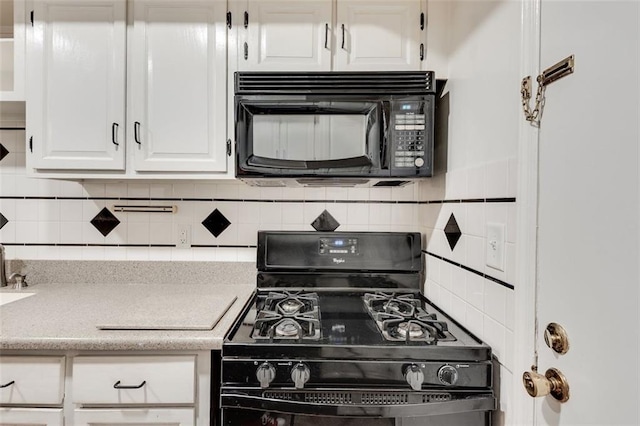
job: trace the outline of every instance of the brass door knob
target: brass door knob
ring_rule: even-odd
[[[525,372],[522,377],[524,386],[529,395],[533,397],[541,397],[549,395],[561,402],[566,402],[569,398],[569,385],[564,375],[558,370],[554,368],[549,368],[544,375],[534,372]]]

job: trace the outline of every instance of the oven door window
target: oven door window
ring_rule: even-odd
[[[241,102],[238,112],[237,129],[239,142],[245,146],[247,156],[245,164],[252,166],[288,169],[311,170],[329,168],[370,167],[379,165],[381,141],[384,132],[381,123],[381,111],[380,104],[371,102],[287,102],[283,103]]]

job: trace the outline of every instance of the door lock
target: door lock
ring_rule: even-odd
[[[554,368],[550,368],[545,373],[545,375],[540,374],[535,371],[529,372],[525,372],[522,377],[524,386],[528,394],[533,397],[542,397],[548,395],[563,403],[569,400],[569,384],[564,375],[558,370]]]
[[[569,349],[569,342],[567,333],[565,329],[560,325],[553,322],[548,324],[544,332],[544,340],[547,346],[557,353],[560,354],[566,354]]]

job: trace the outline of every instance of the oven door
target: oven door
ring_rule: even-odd
[[[389,389],[359,389],[331,388],[296,390],[290,389],[256,390],[228,387],[223,387],[221,394],[221,404],[223,416],[223,425],[234,426],[269,424],[256,422],[266,419],[275,419],[273,424],[278,426],[299,425],[311,425],[316,426],[320,424],[335,425],[343,424],[356,425],[409,425],[418,418],[423,420],[414,424],[445,425],[486,425],[490,419],[490,412],[496,408],[496,401],[492,392],[440,391],[442,390],[413,392]]]
[[[382,101],[351,100],[347,101],[317,100],[271,100],[237,97],[236,102],[237,175],[248,174],[291,176],[344,175],[360,175],[375,174],[381,167],[385,145],[385,133],[388,109]]]

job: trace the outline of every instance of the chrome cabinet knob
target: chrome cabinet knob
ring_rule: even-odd
[[[419,391],[421,390],[421,386],[424,380],[424,374],[418,365],[414,364],[410,364],[405,370],[405,378],[407,382],[413,390]]]
[[[276,371],[274,367],[268,362],[264,362],[257,368],[256,373],[256,377],[260,384],[261,388],[268,388],[271,382],[275,379]]]
[[[291,378],[294,383],[294,387],[297,389],[302,389],[307,381],[309,380],[310,376],[310,370],[306,365],[302,363],[297,363],[293,368],[291,372]]]

